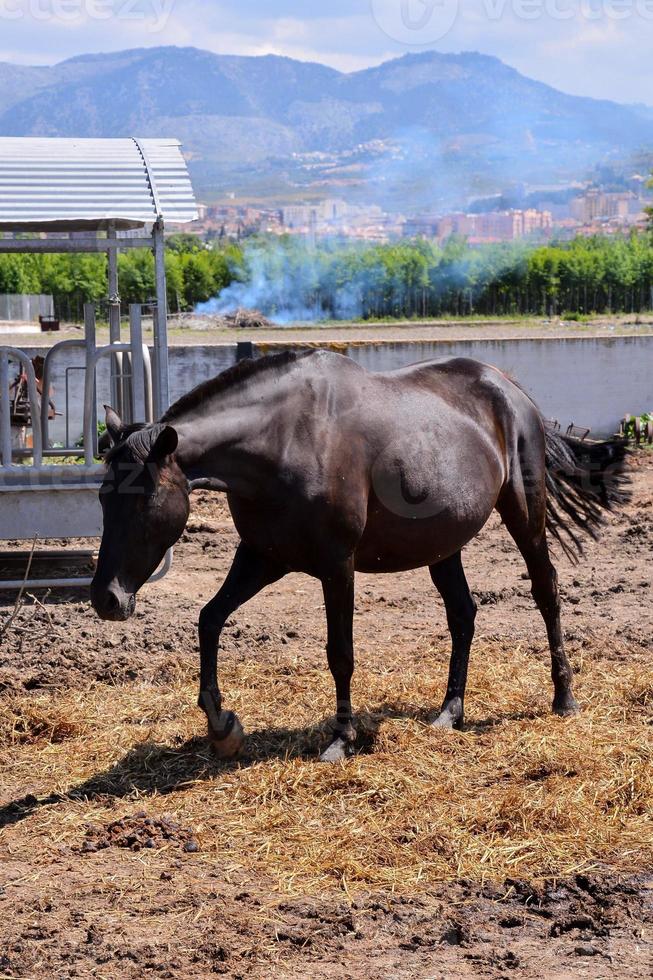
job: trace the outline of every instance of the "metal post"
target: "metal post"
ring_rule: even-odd
[[[161,417],[169,406],[169,376],[167,322],[167,290],[165,266],[165,249],[163,220],[159,217],[153,229],[157,301],[154,326],[154,343],[156,380],[155,387],[155,411],[157,418]]]
[[[142,316],[140,304],[131,304],[130,309],[131,374],[132,414],[134,422],[147,421],[147,411],[145,401],[145,386],[142,329]]]
[[[38,467],[42,466],[43,460],[43,449],[42,432],[40,422],[40,405],[38,396],[36,376],[33,364],[30,358],[21,352],[21,366],[27,377],[32,437],[33,466]]]
[[[118,251],[116,247],[107,248],[108,263],[108,311],[110,343],[119,343],[121,339],[120,305],[118,273]],[[124,393],[124,380],[120,376],[122,372],[121,358],[112,357],[110,365],[111,381],[111,401],[118,414],[122,416],[125,402]],[[116,243],[117,235],[115,228],[110,228],[107,233],[107,242]]]
[[[10,410],[10,397],[9,388],[10,384],[9,373],[9,353],[5,350],[0,350],[0,441],[2,465],[11,467],[12,463],[12,444]]]
[[[86,366],[85,381],[83,431],[84,437],[84,449],[85,465],[91,467],[94,462],[97,434],[96,377],[95,379],[96,359],[96,313],[94,304],[84,304],[85,337],[85,362]]]
[[[118,251],[116,247],[111,247],[107,249],[108,261],[108,283],[109,315],[110,343],[119,342],[121,338],[120,335],[120,316],[118,270]],[[108,231],[107,235],[108,241],[115,242],[117,238],[117,232],[113,228]],[[115,315],[117,305],[117,319]]]
[[[144,378],[145,382],[145,408],[146,410],[145,421],[151,424],[154,420],[154,404],[152,367],[149,347],[143,343]]]

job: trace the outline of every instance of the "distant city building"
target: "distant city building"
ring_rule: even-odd
[[[599,219],[611,219],[615,218],[625,220],[631,213],[631,207],[640,204],[634,192],[606,193],[596,190],[571,200],[571,215],[582,224],[587,224]]]
[[[411,217],[406,220],[403,227],[404,236],[410,238],[423,238],[427,239],[438,238],[441,218],[427,215],[428,216]]]
[[[381,208],[375,205],[362,206],[352,205],[340,199],[327,199],[316,204],[306,204],[286,206],[281,211],[281,225],[284,232],[292,234],[325,237],[336,235],[343,237],[361,240],[382,242],[401,235],[403,219],[399,216],[386,214]]]
[[[308,229],[311,225],[316,223],[318,219],[319,206],[297,205],[282,208],[282,223],[285,228],[290,230],[301,229]]]
[[[453,236],[464,238],[472,245],[523,240],[544,241],[554,236],[559,239],[572,238],[576,235],[615,234],[646,225],[645,209],[653,203],[646,180],[635,175],[629,181],[639,191],[607,192],[590,188],[565,202],[548,204],[544,197],[537,207],[476,213],[456,212],[445,214],[428,213],[406,217],[385,212],[379,206],[351,204],[339,198],[329,198],[315,202],[301,202],[269,208],[227,203],[219,206],[199,205],[199,219],[186,229],[210,240],[216,238],[241,239],[254,234],[289,235],[303,236],[310,240],[332,237],[377,243],[389,242],[401,237],[420,238],[442,242]]]
[[[464,237],[472,243],[482,243],[508,241],[536,237],[544,238],[551,234],[553,223],[551,211],[524,210],[494,211],[476,214],[454,213],[438,217],[411,218],[406,221],[404,227],[404,234],[408,237],[435,238],[442,242],[454,235]]]

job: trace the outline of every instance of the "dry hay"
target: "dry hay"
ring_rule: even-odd
[[[424,645],[410,664],[393,662],[392,669],[358,667],[353,694],[362,719],[363,751],[354,758],[336,766],[319,765],[315,756],[328,735],[328,723],[312,727],[331,710],[332,686],[327,670],[312,669],[288,651],[264,663],[226,658],[221,671],[229,707],[237,710],[249,732],[246,754],[237,764],[219,764],[201,738],[202,717],[195,707],[195,665],[181,664],[177,680],[167,688],[98,685],[87,691],[9,698],[0,704],[4,801],[35,795],[3,813],[30,815],[1,831],[8,853],[53,854],[80,848],[87,822],[104,825],[147,808],[148,815],[170,814],[197,837],[202,852],[192,860],[211,860],[226,878],[264,878],[282,893],[313,893],[343,890],[349,895],[381,888],[402,892],[453,878],[491,879],[556,877],[598,868],[627,873],[650,866],[653,859],[653,672],[644,662],[626,658],[606,662],[585,651],[576,686],[585,711],[578,719],[562,720],[549,714],[546,661],[496,643],[477,650],[468,698],[468,728],[463,734],[429,729],[425,709],[439,703],[446,670],[445,655]]]

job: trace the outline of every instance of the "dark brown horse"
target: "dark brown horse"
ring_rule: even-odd
[[[463,570],[461,550],[479,533],[496,507],[524,558],[532,583],[532,593],[546,625],[552,659],[553,711],[564,716],[578,711],[571,687],[572,672],[564,650],[556,572],[549,558],[547,528],[570,555],[580,550],[574,527],[594,534],[604,510],[617,498],[626,449],[618,441],[584,446],[548,430],[532,400],[500,370],[466,358],[422,363],[388,373],[369,373],[347,357],[320,351],[301,355],[285,354],[239,364],[180,399],[157,425],[124,427],[114,412],[107,409],[107,426],[114,443],[102,492],[104,531],[92,593],[94,609],[105,619],[126,620],[134,611],[135,595],[185,529],[191,491],[199,487],[225,492],[241,542],[224,585],[200,614],[200,704],[209,720],[209,733],[220,755],[232,755],[242,743],[242,730],[233,713],[223,711],[217,676],[218,641],[226,620],[238,607],[289,572],[305,572],[322,582],[328,629],[327,658],[336,685],[336,726],[333,741],[321,758],[330,762],[352,752],[356,736],[349,693],[354,664],[352,631],[355,571],[390,573],[427,566],[445,605],[453,645],[448,686],[436,726],[461,727],[468,663],[476,610]]]

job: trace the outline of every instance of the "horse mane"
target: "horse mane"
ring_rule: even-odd
[[[196,387],[183,396],[168,409],[161,419],[163,423],[173,422],[179,415],[192,410],[214,395],[231,388],[237,384],[248,380],[269,370],[283,368],[288,366],[310,353],[310,351],[299,353],[292,351],[285,351],[278,354],[270,355],[256,359],[245,359]]]

